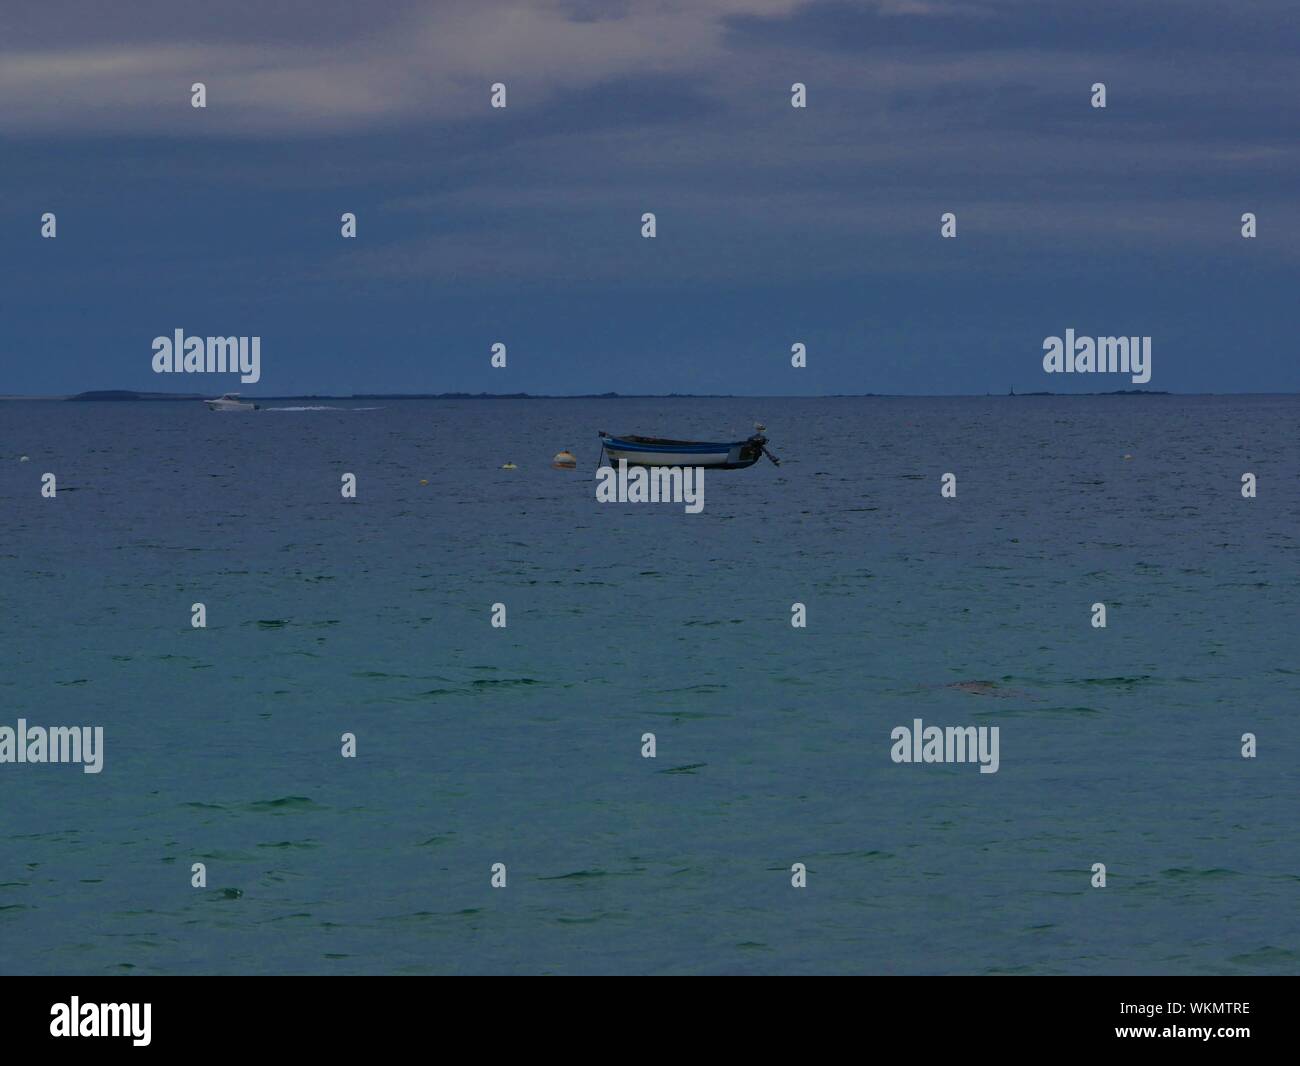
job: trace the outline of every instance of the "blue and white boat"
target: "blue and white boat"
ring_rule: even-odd
[[[779,460],[766,449],[767,439],[759,432],[743,441],[725,442],[700,442],[638,436],[615,437],[602,430],[599,434],[604,452],[616,463],[622,458],[630,466],[662,466],[705,467],[717,469],[739,469],[751,466],[765,454],[774,464],[779,465]]]

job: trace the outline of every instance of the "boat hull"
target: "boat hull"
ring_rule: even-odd
[[[757,437],[737,442],[693,442],[631,437],[620,438],[602,434],[601,439],[606,453],[614,464],[623,459],[631,466],[646,466],[703,467],[717,469],[742,469],[754,465],[762,456],[764,439]]]

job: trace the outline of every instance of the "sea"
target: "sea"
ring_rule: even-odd
[[[267,400],[257,413],[210,413],[198,402],[0,402],[0,726],[102,726],[102,772],[70,764],[0,763],[0,973],[19,974],[1274,974],[1300,972],[1300,396],[938,397]],[[706,474],[704,506],[596,502],[597,431],[710,440],[743,439],[758,421],[780,463]],[[1000,765],[894,762],[892,732],[915,724],[999,728]],[[562,448],[577,456],[576,470],[551,467]]]

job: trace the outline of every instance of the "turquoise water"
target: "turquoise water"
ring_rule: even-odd
[[[104,772],[63,765],[0,765],[0,971],[8,973],[1136,973],[1295,973],[1300,967],[1300,844],[1297,833],[1300,397],[1002,398],[322,402],[334,409],[214,416],[193,403],[0,403],[0,724],[103,725]],[[596,430],[707,438],[747,434],[758,417],[784,465],[707,475],[705,509],[595,503]],[[892,764],[890,730],[913,722],[999,726],[1001,767]],[[580,459],[576,473],[550,469],[551,454],[568,446]],[[358,475],[358,499],[340,499],[342,473]],[[357,734],[358,759],[340,758],[341,733]],[[1259,498],[1240,497],[1242,472],[1258,475]],[[1258,735],[1258,759],[1240,757],[1242,733]],[[207,864],[207,888],[190,888],[191,863]],[[57,499],[39,496],[44,471],[58,475]],[[956,473],[957,499],[941,499],[939,477]],[[507,604],[507,629],[488,624],[492,603]],[[808,628],[790,627],[793,602],[807,604]],[[1108,628],[1090,626],[1093,602],[1107,603]],[[193,602],[207,605],[207,629],[189,626]],[[794,862],[807,864],[808,888],[790,887]],[[656,733],[657,758],[640,757],[642,733]],[[507,864],[508,888],[488,884],[495,862]],[[1094,862],[1107,864],[1107,888],[1089,886]]]

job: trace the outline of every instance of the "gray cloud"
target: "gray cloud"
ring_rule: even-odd
[[[1294,244],[1273,236],[1296,220],[1292,191],[1300,154],[1300,106],[1287,3],[1133,5],[1103,0],[1076,11],[995,0],[969,4],[895,0],[850,5],[789,0],[701,0],[697,2],[399,3],[227,4],[218,18],[208,3],[184,1],[134,6],[110,18],[99,5],[55,2],[30,8],[0,55],[0,128],[22,141],[138,138],[185,145],[162,164],[168,178],[194,188],[254,188],[283,197],[337,188],[405,225],[335,265],[303,267],[305,277],[556,278],[702,279],[853,276],[879,270],[937,269],[929,249],[912,247],[916,234],[933,234],[942,210],[959,211],[963,236],[989,250],[985,269],[1014,273],[1062,241],[1079,250],[1157,247],[1172,255],[1211,248],[1232,235],[1244,209],[1268,218],[1259,256],[1294,256]],[[633,235],[642,210],[661,215],[661,267],[645,265]],[[160,180],[154,157],[117,160],[121,178]],[[507,81],[512,105],[503,113],[487,108],[488,85]],[[1093,80],[1107,81],[1111,106],[1096,112],[1087,101]],[[187,92],[194,79],[209,85],[209,109],[190,109]],[[809,84],[809,109],[789,108],[790,83]]]
[[[12,132],[163,132],[187,136],[290,136],[365,129],[377,124],[492,118],[487,109],[489,86],[497,80],[509,84],[516,107],[537,107],[560,93],[635,74],[688,74],[723,57],[724,20],[742,14],[770,16],[793,10],[797,0],[699,0],[695,2],[627,4],[618,18],[593,18],[571,4],[456,2],[431,7],[400,5],[387,22],[361,29],[341,18],[338,6],[325,5],[324,31],[315,12],[294,11],[293,24],[316,28],[303,40],[288,40],[282,28],[287,13],[274,5],[242,5],[244,32],[230,40],[189,4],[167,18],[81,23],[71,18],[41,34],[27,29],[0,52],[0,128]],[[204,112],[189,108],[189,86],[197,80],[209,88],[209,106]]]

